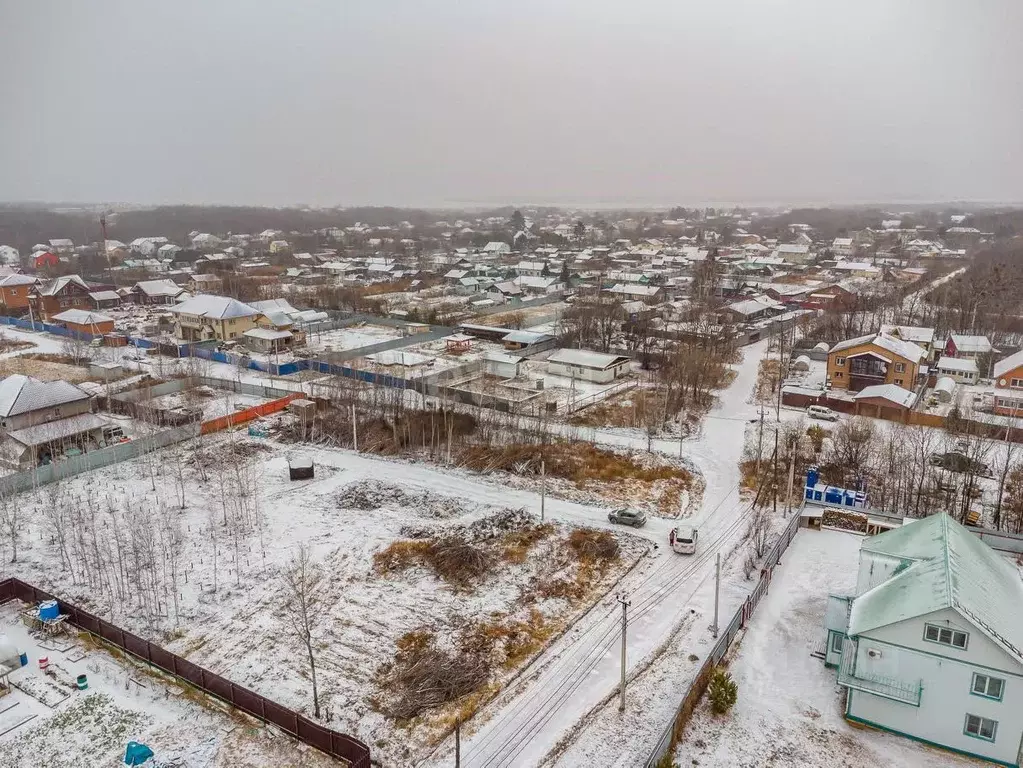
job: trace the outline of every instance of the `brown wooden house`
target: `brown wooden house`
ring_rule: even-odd
[[[35,287],[29,298],[30,307],[36,318],[47,321],[54,316],[69,309],[81,309],[88,310],[92,308],[91,289],[79,275],[68,275],[51,280]]]

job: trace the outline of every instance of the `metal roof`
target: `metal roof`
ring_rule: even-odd
[[[66,275],[68,276],[59,277],[44,284],[36,289],[38,294],[42,296],[50,296],[55,295],[65,288],[68,284],[73,283],[83,288],[88,291],[89,287],[81,277],[77,275]]]
[[[113,318],[99,313],[73,308],[62,312],[53,316],[52,319],[61,322],[70,323],[78,325],[88,325],[102,323],[113,322]],[[114,293],[114,298],[118,298]]]
[[[993,373],[995,378],[1001,378],[1006,374],[1023,365],[1023,350],[1019,351],[995,363]]]
[[[200,295],[188,300],[168,310],[175,313],[195,315],[218,319],[245,317],[250,317],[260,314],[260,311],[244,303],[232,298],[213,295]]]
[[[243,332],[243,336],[252,338],[256,338],[266,340],[277,340],[289,338],[293,335],[291,331],[283,331],[260,328],[253,328]]]
[[[559,349],[547,359],[551,362],[567,365],[571,365],[599,370],[603,370],[629,361],[629,357],[601,353],[577,349]]]
[[[849,635],[854,636],[899,622],[947,609],[956,610],[1019,662],[1023,662],[1023,584],[1017,569],[973,534],[944,513],[939,513],[891,531],[863,540],[861,551],[902,559],[907,567],[898,574],[854,599],[849,613]]]
[[[95,414],[86,413],[25,428],[8,433],[10,438],[26,446],[44,445],[48,443],[108,426],[108,422]]]
[[[14,374],[0,382],[0,417],[10,417],[89,398],[88,394],[72,384],[62,381],[42,382],[20,374]]]
[[[944,370],[967,373],[978,373],[979,369],[975,360],[967,358],[956,358],[944,356],[939,358],[936,366],[939,371]]]
[[[869,399],[873,398],[884,399],[902,406],[908,408],[912,407],[916,400],[916,394],[909,390],[903,388],[894,384],[880,384],[866,387],[854,395],[854,400]]]

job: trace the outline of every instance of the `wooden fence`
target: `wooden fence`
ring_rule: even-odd
[[[352,737],[332,730],[312,721],[300,714],[230,681],[163,648],[109,623],[38,588],[14,578],[0,581],[0,604],[15,598],[31,604],[56,599],[61,613],[67,615],[70,623],[91,634],[102,639],[151,665],[264,722],[271,723],[299,741],[315,748],[334,758],[344,760],[354,768],[371,768],[370,751],[367,745]]]
[[[765,556],[760,579],[722,632],[688,688],[673,718],[645,763],[645,768],[656,768],[665,755],[670,754],[681,740],[685,728],[709,684],[712,673],[724,657],[738,632],[745,627],[763,596],[767,594],[774,568],[780,560],[781,556],[797,533],[800,521],[800,514],[795,510],[779,537]]]
[[[264,416],[284,410],[292,401],[303,396],[298,393],[291,393],[277,399],[203,422],[201,426],[201,434],[208,434],[234,427]]]

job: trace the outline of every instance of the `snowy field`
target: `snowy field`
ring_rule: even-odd
[[[769,593],[759,605],[745,633],[734,644],[730,670],[738,686],[738,701],[730,714],[721,718],[711,714],[705,697],[698,708],[675,755],[675,765],[714,768],[804,768],[808,766],[842,765],[846,768],[876,768],[883,765],[904,768],[948,768],[974,765],[978,762],[924,746],[898,736],[850,725],[843,719],[843,691],[836,683],[836,671],[825,668],[822,661],[809,655],[823,642],[823,621],[828,593],[852,593],[855,589],[860,536],[834,531],[814,531],[800,530],[776,569]]]
[[[145,403],[166,410],[189,408],[201,409],[203,422],[268,402],[266,398],[204,387],[171,393],[153,398]]]
[[[199,699],[193,700],[179,687],[134,664],[118,660],[92,645],[66,637],[45,641],[64,650],[40,647],[39,640],[20,622],[19,611],[28,607],[12,600],[0,607],[0,635],[28,655],[29,663],[9,676],[14,689],[0,701],[0,768],[21,768],[32,765],[65,765],[80,768],[98,768],[122,764],[125,746],[131,739],[151,746],[160,765],[193,768],[248,766],[331,766],[337,763],[282,736],[272,738],[269,731],[242,722]],[[86,674],[89,688],[80,692],[73,684],[79,674]],[[52,676],[39,671],[38,660],[47,656]]]
[[[395,327],[365,324],[322,332],[312,332],[307,337],[307,350],[312,353],[317,353],[355,349],[391,340],[401,338],[401,330]]]
[[[288,449],[271,443],[226,435],[164,450],[132,461],[88,473],[19,497],[24,530],[15,566],[8,565],[11,550],[0,544],[1,570],[52,590],[227,677],[300,711],[312,713],[311,687],[302,646],[291,636],[283,619],[281,571],[302,544],[328,576],[321,604],[323,619],[317,635],[317,669],[324,723],[365,740],[385,766],[408,766],[451,721],[450,712],[425,712],[402,729],[380,711],[379,669],[394,658],[396,641],[414,631],[429,630],[441,645],[464,640],[466,629],[502,633],[515,628],[516,652],[506,646],[486,690],[494,690],[532,654],[582,612],[666,532],[667,521],[653,521],[635,535],[615,531],[621,556],[606,567],[590,569],[565,558],[566,542],[579,523],[609,529],[605,509],[547,498],[547,517],[556,524],[539,532],[536,541],[520,547],[508,510],[540,508],[536,493],[481,483],[459,474],[337,451],[301,450],[316,461],[316,479],[292,482],[288,478]],[[381,572],[374,557],[397,540],[455,537],[496,553],[492,571],[469,589],[438,578],[424,566]]]

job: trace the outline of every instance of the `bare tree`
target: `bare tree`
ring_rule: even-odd
[[[18,543],[20,537],[21,525],[19,518],[20,505],[8,498],[6,494],[0,494],[0,529],[9,541],[12,554],[10,563],[17,563]]]
[[[771,514],[766,506],[759,506],[755,510],[749,524],[748,531],[749,540],[756,560],[761,559],[766,552],[771,530]]]
[[[315,718],[319,718],[320,714],[313,640],[322,616],[320,611],[323,583],[323,575],[321,567],[311,561],[308,548],[302,544],[292,558],[282,576],[284,596],[281,607],[292,635],[304,645],[308,655],[312,688]]]

